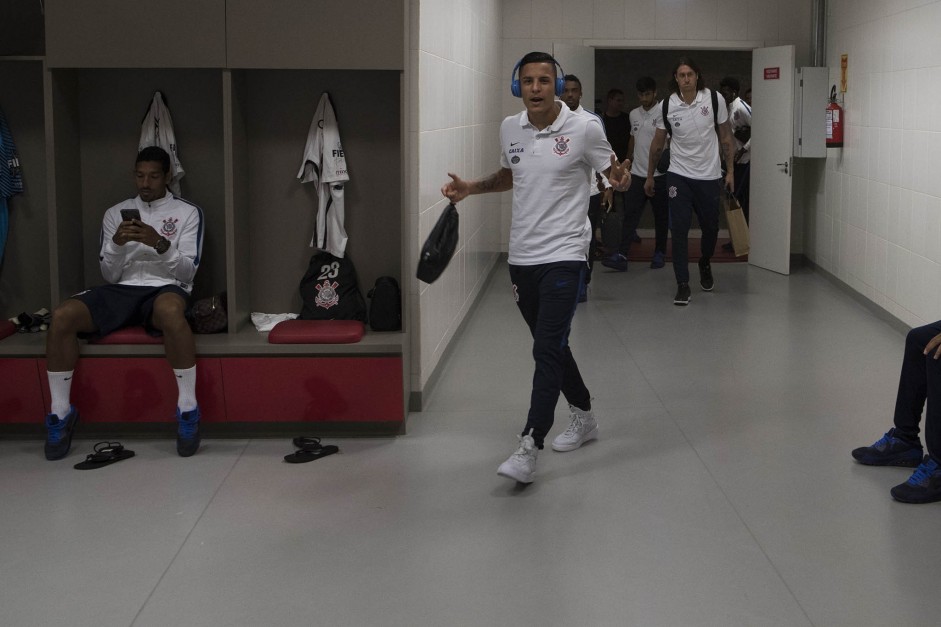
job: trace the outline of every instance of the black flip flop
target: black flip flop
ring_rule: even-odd
[[[293,444],[298,449],[295,453],[284,456],[284,460],[289,463],[306,463],[338,452],[339,448],[334,445],[320,445],[320,438],[300,436],[293,439]]]
[[[94,445],[94,453],[87,455],[86,460],[75,465],[74,468],[80,470],[95,469],[103,467],[134,456],[135,452],[124,448],[119,442],[100,442]]]

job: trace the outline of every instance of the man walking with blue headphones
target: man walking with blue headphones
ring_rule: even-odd
[[[469,182],[452,173],[441,193],[455,204],[472,194],[514,190],[508,258],[513,297],[532,334],[535,365],[529,413],[517,449],[498,469],[498,474],[525,484],[534,480],[536,458],[552,425],[560,392],[570,405],[571,422],[567,430],[551,442],[556,451],[570,451],[597,437],[598,429],[591,407],[591,398],[568,344],[569,329],[586,271],[591,229],[585,209],[588,203],[588,187],[585,183],[592,168],[604,174],[617,191],[625,191],[630,183],[630,161],[618,162],[600,124],[575,113],[557,99],[564,92],[564,73],[556,60],[546,52],[530,52],[514,68],[511,85],[512,94],[523,99],[525,111],[505,118],[500,128],[501,168],[491,175]]]

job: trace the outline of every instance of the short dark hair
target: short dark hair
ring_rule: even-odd
[[[142,162],[158,162],[162,164],[162,169],[165,174],[170,172],[171,166],[170,156],[164,149],[157,146],[149,146],[142,149],[138,154],[134,165],[136,165]]]
[[[520,73],[525,65],[533,63],[548,63],[553,65],[554,76],[558,76],[558,69],[561,67],[556,60],[551,54],[545,52],[533,51],[523,56],[518,65]]]
[[[576,76],[573,74],[566,74],[564,77],[564,81],[567,82],[574,82],[578,84],[580,89],[581,89],[582,85],[580,79]]]
[[[606,98],[609,100],[614,97],[618,95],[624,96],[624,92],[621,89],[617,88],[613,88],[608,91],[607,96]]]
[[[731,76],[727,76],[720,80],[720,88],[727,87],[737,94],[740,90],[740,83],[738,79]]]
[[[697,82],[696,87],[697,91],[705,89],[705,80],[699,67],[690,57],[681,57],[674,66],[674,67],[671,73],[670,86],[671,90],[679,95],[680,89],[675,77],[676,73],[680,66],[685,65],[691,68],[697,75]]]
[[[636,85],[636,92],[641,93],[648,91],[656,91],[656,81],[651,77],[647,76],[643,76],[637,80]]]

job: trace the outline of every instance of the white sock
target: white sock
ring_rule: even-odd
[[[70,391],[74,370],[57,372],[47,371],[47,374],[51,398],[51,412],[64,419],[68,415],[70,408]]]
[[[187,369],[174,369],[174,373],[176,377],[179,391],[178,403],[177,404],[181,412],[191,411],[197,407],[195,392],[196,378],[196,365]]]

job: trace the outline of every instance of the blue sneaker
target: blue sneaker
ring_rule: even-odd
[[[44,449],[46,460],[58,460],[64,458],[69,452],[71,444],[74,428],[79,419],[79,414],[76,408],[70,405],[69,412],[64,419],[55,414],[50,414],[45,417],[45,425],[47,432]]]
[[[194,409],[186,412],[181,412],[177,407],[176,416],[178,423],[177,446],[177,452],[182,457],[188,457],[194,455],[197,451],[200,445],[200,436],[199,429],[200,411],[198,407]]]
[[[925,503],[941,501],[941,468],[937,462],[929,456],[925,456],[924,460],[906,482],[892,488],[891,495],[895,500],[908,503]]]
[[[870,446],[858,448],[852,451],[852,457],[864,465],[889,466],[918,467],[924,456],[924,452],[920,442],[916,440],[914,442],[896,436],[896,429],[892,428],[879,440]]]
[[[665,256],[663,252],[659,251],[655,251],[650,264],[650,268],[655,269],[659,269],[664,267],[665,263]]]
[[[628,260],[622,253],[615,253],[602,260],[602,265],[620,272],[628,271]]]

